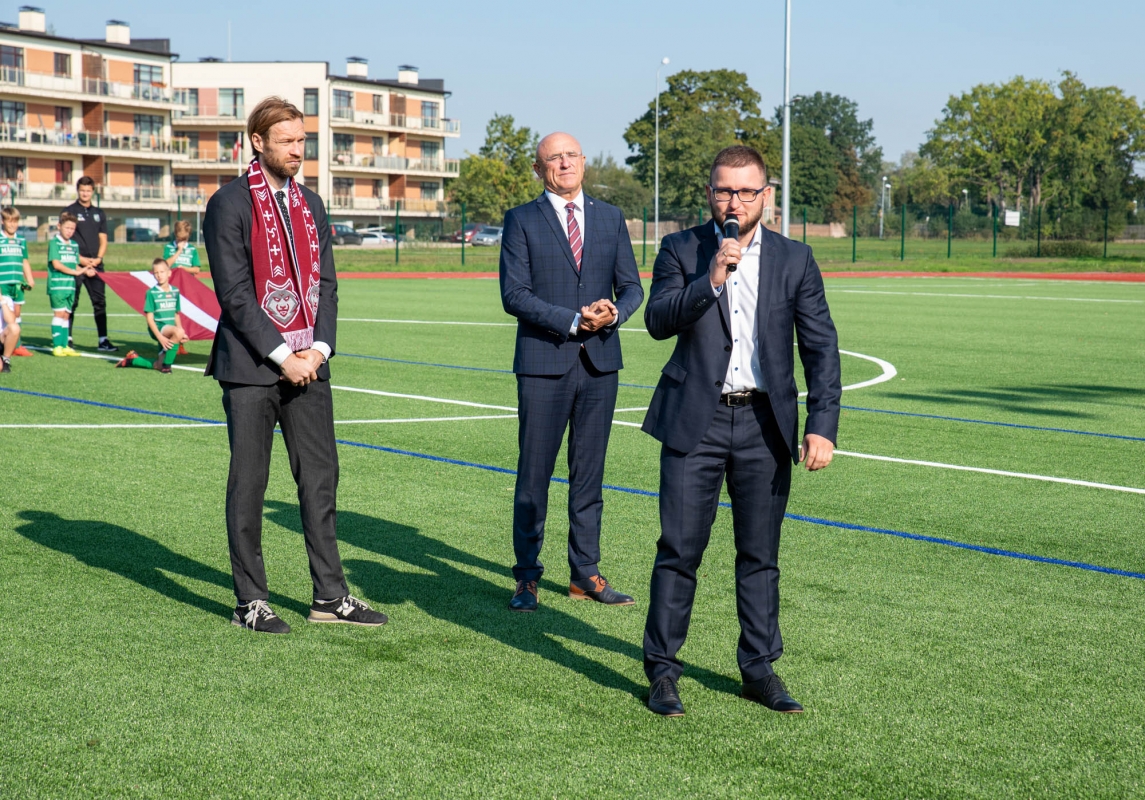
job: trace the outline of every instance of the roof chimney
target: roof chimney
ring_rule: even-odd
[[[130,28],[129,23],[118,20],[108,20],[106,24],[106,32],[105,39],[107,43],[112,44],[130,45],[131,41]]]
[[[417,85],[418,81],[418,67],[410,65],[402,65],[398,67],[398,83],[411,84]]]
[[[46,33],[46,18],[44,10],[42,8],[31,6],[21,6],[19,9],[18,25],[19,29],[24,31]]]
[[[347,59],[346,70],[349,77],[363,78],[368,78],[368,60],[364,58],[354,56]]]

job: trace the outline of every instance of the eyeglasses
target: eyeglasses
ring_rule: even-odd
[[[709,188],[712,192],[714,199],[720,202],[730,202],[733,196],[737,197],[742,203],[751,203],[755,201],[757,197],[765,191],[765,189],[742,189],[736,190],[722,189],[718,189],[709,185]]]
[[[578,152],[565,152],[561,153],[557,153],[550,156],[539,159],[545,163],[554,163],[566,159],[572,161],[583,156],[583,154]]]

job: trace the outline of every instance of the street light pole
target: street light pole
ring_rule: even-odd
[[[887,179],[884,175],[882,179],[882,184],[880,192],[879,211],[879,240],[883,239],[884,231],[884,220],[886,205],[886,197]]]
[[[655,186],[654,193],[654,232],[655,248],[659,246],[660,239],[659,234],[659,179],[660,175],[659,166],[659,123],[660,111],[659,92],[660,69],[669,64],[669,57],[664,57],[661,62],[661,67],[658,67],[656,74],[655,109],[655,173],[654,182]]]
[[[789,237],[790,229],[789,221],[790,201],[790,113],[791,109],[790,92],[790,41],[791,19],[791,0],[786,0],[785,23],[784,95],[783,112],[783,128],[782,153],[783,169],[782,173],[781,232],[783,236]]]

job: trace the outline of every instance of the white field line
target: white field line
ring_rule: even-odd
[[[166,428],[207,428],[224,427],[226,422],[216,423],[165,423],[145,424],[141,423],[129,424],[0,424],[0,429],[143,429]]]
[[[403,319],[344,318],[340,316],[337,322],[352,322],[398,324],[435,325],[464,326],[503,327],[516,327],[518,323],[498,322],[458,321],[438,321]]]
[[[373,419],[351,420],[335,420],[334,425],[415,423],[478,420],[489,420],[514,419],[518,416],[514,413],[501,415],[478,415],[443,417],[408,418],[400,419]]]
[[[919,460],[905,459],[839,450],[834,450],[835,454],[863,459],[969,472],[1072,485],[1145,495],[1145,488],[1129,487],[1058,477],[966,466]]]
[[[380,396],[423,401],[478,408],[515,412],[517,408],[450,399],[408,394],[394,393],[377,390],[335,385],[331,384],[331,388],[352,392]]]
[[[1089,298],[1015,295],[1003,295],[968,293],[919,292],[901,291],[829,288],[829,291],[838,293],[857,294],[908,296],[929,297],[976,298],[991,299],[1059,301],[1103,303],[1129,304],[1144,304],[1145,300],[1129,299]]]
[[[30,317],[50,317],[55,315],[50,312],[23,312],[21,316]],[[113,317],[132,318],[139,319],[144,315],[139,314],[111,313],[107,313],[106,317]]]

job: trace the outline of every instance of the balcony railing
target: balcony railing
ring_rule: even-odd
[[[216,151],[207,151],[192,147],[188,147],[186,151],[190,162],[194,162],[208,164],[238,164],[244,162],[242,154],[236,159],[233,154],[232,150],[228,148],[221,148]]]
[[[459,173],[459,159],[413,159],[395,156],[371,154],[335,153],[331,159],[332,166],[358,167],[372,169],[395,171],[413,171]]]
[[[96,193],[100,202],[111,201],[171,202],[171,194],[162,186],[104,186],[96,187]],[[59,183],[9,182],[15,192],[17,203],[21,198],[31,200],[75,200],[75,186],[71,183]]]
[[[93,148],[139,152],[149,152],[181,154],[187,152],[186,141],[181,139],[169,139],[152,135],[144,136],[123,136],[83,131],[75,132],[52,128],[32,128],[16,125],[0,125],[0,142],[5,143],[34,144],[81,148]]]
[[[187,102],[185,93],[179,93],[180,102],[187,106],[186,110],[173,110],[173,120],[199,121],[214,120],[241,122],[245,119],[245,108],[244,104],[221,106],[217,104],[195,103]]]
[[[195,187],[175,186],[173,189],[173,194],[175,198],[180,199],[185,203],[189,202],[193,203],[201,198],[206,202],[206,195],[202,189]]]
[[[358,197],[350,195],[335,194],[331,198],[331,208],[350,210],[391,212],[396,210],[396,205],[399,201],[401,212],[420,213],[445,213],[446,205],[443,201],[423,199],[397,199],[370,197]]]
[[[157,202],[168,202],[172,200],[171,193],[163,186],[110,186],[104,185],[98,190],[101,201],[134,201]]]
[[[75,92],[104,97],[166,103],[180,103],[179,94],[172,89],[160,84],[144,83],[125,84],[86,77],[81,79],[33,72],[9,66],[2,66],[0,70],[0,83],[50,91]]]
[[[357,111],[350,109],[335,109],[332,113],[333,119],[350,122],[361,125],[441,132],[448,133],[461,133],[461,124],[459,120],[445,119],[430,117],[418,117],[401,114],[388,114],[373,112]]]

